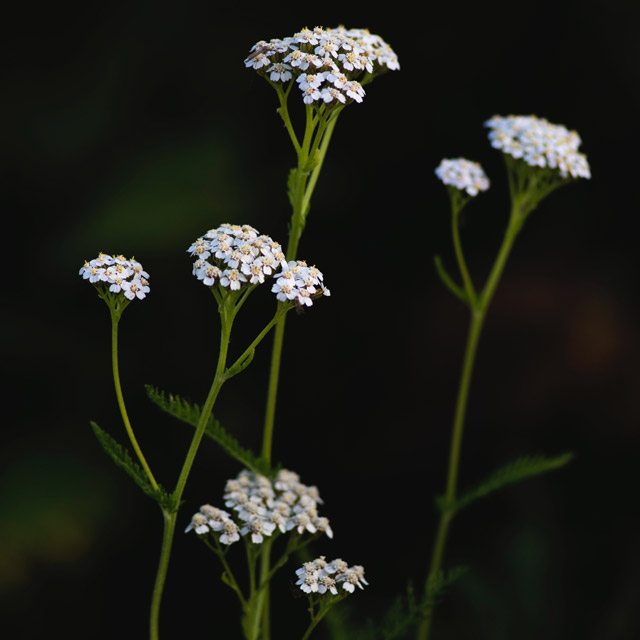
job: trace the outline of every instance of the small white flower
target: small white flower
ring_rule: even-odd
[[[268,70],[269,77],[272,82],[285,82],[289,81],[292,77],[291,66],[283,62],[273,64]]]
[[[345,85],[344,89],[347,96],[357,102],[361,103],[365,94],[363,87],[356,81],[350,81]]]
[[[304,90],[310,87],[317,90],[324,81],[324,74],[322,73],[317,74],[303,74],[299,76],[296,80],[299,85],[301,90],[305,91]]]
[[[192,520],[185,530],[185,534],[193,529],[197,534],[201,535],[209,532],[208,520],[202,513],[197,513],[192,516]]]
[[[263,520],[259,518],[255,518],[247,523],[240,531],[240,534],[244,536],[250,533],[252,542],[256,544],[259,544],[263,542],[264,538],[263,536],[271,536],[276,527],[274,523]]]
[[[228,288],[232,290],[239,290],[243,282],[247,282],[246,276],[241,272],[234,268],[232,269],[228,269],[224,270],[220,279],[220,283],[223,287]]]
[[[214,529],[222,532],[219,539],[222,544],[229,545],[240,540],[240,535],[239,528],[236,523],[231,520],[226,520],[220,524],[218,529]]]
[[[325,87],[321,93],[321,98],[325,103],[338,102],[342,103],[342,104],[346,103],[346,98],[344,94],[335,87]]]

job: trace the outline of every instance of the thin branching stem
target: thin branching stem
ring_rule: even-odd
[[[469,300],[470,320],[457,397],[452,428],[447,478],[443,504],[432,552],[431,561],[425,587],[427,598],[431,593],[442,568],[449,529],[455,512],[454,507],[456,500],[462,442],[469,392],[479,341],[487,311],[505,267],[506,262],[522,223],[519,209],[514,203],[505,235],[487,280],[480,294],[476,295],[468,279],[468,273],[457,232],[457,213],[452,216],[454,220],[453,233],[459,267],[465,286],[466,295],[474,294]],[[433,606],[428,615],[418,628],[417,640],[428,640],[433,616]]]

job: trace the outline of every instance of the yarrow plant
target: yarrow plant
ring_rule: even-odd
[[[220,345],[210,390],[202,406],[148,385],[148,397],[159,409],[195,428],[173,490],[165,490],[157,479],[138,442],[126,408],[119,375],[118,330],[123,310],[134,300],[143,300],[149,292],[149,275],[136,260],[103,254],[83,265],[79,274],[91,283],[110,309],[112,324],[112,368],[117,400],[133,454],[93,421],[91,425],[102,447],[161,508],[164,530],[151,606],[149,627],[151,640],[158,640],[161,604],[180,510],[191,469],[205,434],[243,467],[237,477],[227,482],[220,506],[202,505],[186,524],[185,533],[199,537],[218,557],[225,569],[221,579],[236,592],[242,609],[242,631],[246,640],[270,640],[270,587],[272,577],[290,558],[315,541],[333,539],[333,530],[327,518],[318,512],[322,501],[316,488],[302,484],[297,473],[272,466],[272,449],[275,409],[286,315],[291,309],[308,310],[318,299],[330,296],[322,271],[298,257],[298,247],[312,198],[338,116],[347,105],[364,101],[366,85],[384,72],[399,69],[397,57],[385,40],[362,29],[304,29],[290,37],[257,42],[249,51],[244,66],[255,70],[276,90],[281,115],[298,162],[290,172],[287,187],[292,210],[286,248],[248,224],[218,224],[187,245],[186,251],[192,259],[192,275],[213,294],[220,320]],[[260,454],[246,448],[212,416],[213,409],[223,384],[250,365],[257,348],[273,328],[274,335]],[[233,323],[249,295],[258,288],[271,294],[275,309],[272,317],[245,349],[230,357],[230,336]],[[326,596],[321,611],[366,583],[362,566],[348,567],[338,560],[325,564],[314,577],[319,582],[313,596]],[[245,544],[248,574],[245,588],[236,579],[230,560],[231,548]],[[299,105],[306,113],[303,132],[296,132],[289,114],[288,99],[293,89],[300,97]],[[314,615],[304,635],[306,639],[325,613]],[[282,538],[279,558],[272,557]]]
[[[495,472],[475,488],[460,496],[457,491],[463,433],[468,396],[477,349],[486,315],[516,238],[529,214],[556,188],[591,176],[589,164],[585,155],[578,150],[582,141],[576,132],[534,116],[495,116],[485,122],[492,147],[501,150],[505,158],[511,199],[511,209],[504,238],[483,288],[476,288],[465,259],[459,232],[459,214],[470,200],[489,188],[489,181],[480,165],[462,158],[455,160],[443,160],[434,172],[446,186],[450,196],[453,245],[461,284],[446,271],[438,255],[435,259],[436,268],[445,286],[470,309],[469,327],[452,426],[448,468],[444,494],[438,498],[440,517],[425,585],[425,602],[430,603],[418,629],[417,640],[428,640],[433,618],[434,598],[441,579],[447,537],[453,517],[468,504],[503,486],[564,466],[571,458],[570,452],[553,457],[523,457]]]
[[[242,371],[251,361],[256,348],[269,332],[290,309],[311,306],[314,299],[330,295],[324,284],[322,272],[301,261],[287,261],[279,244],[249,225],[223,224],[194,241],[187,250],[195,258],[192,273],[208,287],[215,297],[221,322],[221,343],[217,366],[209,394],[202,408],[185,404],[180,398],[169,396],[150,388],[149,397],[166,411],[193,425],[195,432],[173,492],[166,492],[157,481],[139,445],[127,412],[120,381],[118,358],[118,328],[123,311],[133,299],[145,299],[149,291],[148,274],[137,261],[102,253],[96,258],[85,263],[78,273],[95,287],[110,309],[112,322],[112,367],[117,399],[125,427],[136,457],[137,463],[113,438],[94,423],[92,427],[104,448],[119,466],[123,467],[146,493],[157,501],[163,511],[165,530],[151,613],[151,638],[157,638],[159,609],[176,523],[177,513],[191,468],[201,441],[210,423],[213,406],[224,382]],[[250,293],[268,279],[274,279],[271,289],[277,306],[273,317],[233,364],[227,365],[230,333],[235,318]],[[254,543],[262,534],[272,535],[271,523],[259,519],[250,519],[238,532],[228,523],[224,540],[228,545],[239,534],[251,533]],[[246,452],[219,425],[208,434],[241,462],[246,460]],[[300,521],[297,526],[331,532],[328,522],[318,516],[312,523],[311,510],[293,513],[291,522]],[[249,460],[265,469],[270,467],[268,463],[262,465],[249,454]],[[252,499],[246,508],[255,504]],[[201,530],[203,525],[194,525]]]
[[[192,261],[191,271],[200,292],[203,284],[214,297],[220,322],[220,345],[209,392],[201,406],[147,385],[148,398],[160,409],[195,429],[172,490],[161,486],[137,439],[126,409],[119,373],[118,329],[122,313],[133,300],[144,300],[150,292],[149,275],[135,259],[102,253],[79,268],[82,278],[92,284],[110,309],[112,333],[112,369],[117,401],[133,455],[93,421],[92,430],[107,453],[162,510],[163,538],[153,591],[149,626],[150,640],[158,640],[161,605],[181,506],[185,501],[185,488],[202,441],[206,435],[241,466],[236,477],[227,481],[218,503],[201,505],[180,527],[188,544],[197,537],[222,565],[221,581],[235,592],[240,606],[242,634],[246,640],[270,640],[274,623],[271,619],[272,579],[295,554],[299,568],[289,572],[293,593],[308,600],[309,624],[299,636],[306,640],[335,604],[368,586],[363,567],[321,555],[307,555],[309,545],[333,543],[334,533],[316,486],[303,485],[298,474],[272,463],[275,411],[287,314],[290,310],[305,311],[330,294],[322,272],[297,256],[313,195],[340,112],[349,105],[362,103],[366,95],[364,87],[383,73],[400,69],[397,55],[383,39],[361,28],[304,28],[291,36],[259,41],[251,47],[243,63],[275,90],[281,116],[297,160],[286,181],[291,210],[288,239],[285,247],[248,224],[218,224],[184,246]],[[485,284],[478,289],[466,263],[459,230],[460,213],[470,201],[489,189],[490,182],[480,163],[462,157],[443,159],[435,171],[450,195],[453,245],[460,278],[451,276],[437,255],[434,264],[445,286],[470,309],[470,322],[452,427],[448,469],[444,492],[437,500],[440,516],[422,594],[418,599],[408,588],[405,609],[391,606],[392,620],[349,635],[369,640],[398,639],[417,628],[417,640],[428,639],[437,598],[458,573],[443,574],[446,543],[452,519],[463,507],[503,486],[564,466],[572,455],[524,457],[502,468],[465,494],[458,491],[462,436],[474,362],[484,320],[515,240],[529,214],[556,188],[591,176],[578,134],[534,116],[495,116],[486,121],[490,144],[504,154],[512,206],[505,235]],[[260,452],[248,450],[212,414],[223,384],[249,366],[258,347],[274,329]],[[247,299],[257,288],[270,297],[275,311],[253,340],[231,357],[230,336],[234,321]],[[291,94],[295,105],[306,113],[301,130],[295,128],[289,110]],[[277,638],[289,622],[277,621]],[[242,560],[246,573],[242,579],[236,564]],[[244,560],[238,557],[238,548],[244,548]]]

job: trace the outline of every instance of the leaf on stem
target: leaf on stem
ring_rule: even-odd
[[[116,465],[120,467],[128,474],[147,496],[152,498],[160,505],[162,509],[170,513],[175,513],[178,509],[175,499],[160,486],[156,490],[151,484],[143,469],[132,458],[128,451],[123,447],[113,438],[98,426],[95,422],[91,421],[90,424],[98,440],[107,454],[112,458]]]
[[[527,456],[521,457],[497,470],[484,481],[455,501],[453,505],[445,505],[441,503],[441,508],[447,508],[453,510],[458,510],[479,499],[503,487],[565,466],[573,457],[573,453],[566,453],[555,457],[535,456]]]
[[[239,461],[247,468],[257,473],[267,476],[273,476],[277,470],[273,468],[261,458],[257,456],[250,450],[241,446],[239,442],[221,426],[213,416],[209,416],[205,429],[205,434],[215,441],[232,457]],[[146,385],[147,394],[151,401],[168,414],[194,427],[198,425],[201,414],[201,406],[191,403],[176,395],[168,394],[150,385]]]
[[[255,353],[255,349],[252,349],[249,353],[241,362],[237,362],[232,366],[225,372],[225,379],[229,379],[243,371],[252,361],[254,357]]]
[[[408,633],[418,624],[430,615],[436,601],[442,597],[450,586],[466,571],[466,567],[453,567],[446,574],[440,571],[421,599],[416,594],[412,584],[408,583],[404,592],[398,594],[380,620],[376,621],[369,619],[366,626],[358,631],[347,629],[344,621],[345,628],[342,632],[345,639],[354,640],[397,640],[407,637]]]
[[[295,207],[295,203],[296,197],[295,193],[296,191],[297,178],[298,172],[296,168],[292,168],[289,173],[287,183],[287,192],[290,203],[292,207]]]
[[[434,258],[435,267],[440,278],[447,288],[457,297],[465,303],[468,304],[468,298],[463,288],[456,284],[443,266],[442,261],[439,255],[435,255]]]

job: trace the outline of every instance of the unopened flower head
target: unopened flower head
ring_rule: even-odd
[[[203,504],[198,513],[194,514],[185,532],[193,530],[200,535],[215,534],[221,544],[230,545],[243,537],[255,544],[260,544],[278,531],[282,533],[295,532],[300,535],[307,533],[314,534],[325,534],[332,539],[333,535],[328,519],[318,514],[318,506],[322,501],[315,486],[308,486],[300,482],[299,475],[284,469],[279,471],[273,482],[269,478],[245,469],[235,478],[227,481],[223,497],[225,510]]]
[[[253,69],[274,83],[287,83],[295,79],[304,103],[319,105],[344,104],[352,102],[362,102],[365,94],[361,82],[366,82],[383,71],[400,69],[398,59],[394,51],[380,36],[372,34],[367,29],[347,29],[343,27],[325,29],[318,27],[312,29],[305,28],[289,37],[256,42],[245,61],[245,66]]]
[[[336,559],[328,563],[323,555],[314,560],[306,563],[295,572],[297,577],[296,585],[304,592],[308,594],[316,593],[322,595],[328,592],[334,595],[338,595],[340,589],[353,594],[356,586],[363,590],[368,583],[364,577],[364,568],[359,565],[349,567],[346,562],[341,559]]]
[[[534,116],[510,115],[505,117],[496,115],[484,123],[490,129],[489,136],[492,146],[517,159],[521,159],[532,167],[546,168],[558,172],[562,178],[591,178],[590,165],[585,155],[578,150],[582,140],[577,132],[568,130],[565,126],[552,124],[545,119]]]
[[[143,268],[141,264],[132,258],[128,259],[121,255],[114,255],[100,253],[97,258],[85,262],[79,273],[83,278],[113,294],[123,294],[128,300],[143,299],[150,290],[148,281],[149,275]]]
[[[455,159],[443,159],[435,171],[436,174],[445,185],[449,185],[467,193],[470,196],[475,196],[481,191],[486,191],[489,187],[489,181],[484,171],[479,163],[463,158]]]

